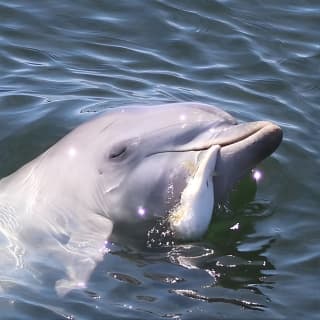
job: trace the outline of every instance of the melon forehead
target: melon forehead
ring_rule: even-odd
[[[120,135],[124,136],[128,135],[129,130],[131,135],[139,135],[167,128],[171,126],[180,126],[182,127],[201,122],[209,122],[218,125],[231,125],[236,123],[236,120],[230,115],[219,109],[202,104],[192,103],[177,103],[173,104],[167,104],[155,106],[146,106],[140,107],[134,105],[121,108],[121,107],[109,110],[92,120],[90,128],[88,123],[83,124],[79,129],[85,128],[89,135],[91,130],[94,134],[106,132],[112,127],[113,135],[116,137]]]

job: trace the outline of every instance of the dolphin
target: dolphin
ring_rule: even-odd
[[[238,180],[251,168],[275,151],[282,139],[282,131],[277,125],[266,121],[240,123],[229,114],[216,107],[199,103],[189,102],[146,106],[131,105],[112,109],[77,127],[45,152],[12,174],[0,180],[0,245],[13,259],[15,268],[25,269],[49,259],[51,265],[63,270],[64,276],[56,281],[56,291],[62,295],[74,288],[84,287],[97,263],[102,260],[107,250],[106,244],[112,234],[123,234],[131,240],[145,237],[147,232],[157,219],[165,219],[175,238],[189,241],[201,238],[205,233],[211,221],[215,203],[221,201]]]

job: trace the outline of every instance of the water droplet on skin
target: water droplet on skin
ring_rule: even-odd
[[[139,206],[137,210],[138,215],[142,217],[143,216],[145,216],[146,211],[144,207],[140,206]]]
[[[256,169],[254,171],[253,169],[252,175],[253,179],[257,182],[259,182],[262,178],[262,172]]]

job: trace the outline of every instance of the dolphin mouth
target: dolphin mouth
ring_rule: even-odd
[[[205,130],[186,144],[163,150],[154,153],[149,155],[171,152],[190,152],[194,151],[202,153],[215,146],[219,147],[219,150],[212,173],[212,177],[214,184],[214,191],[215,201],[219,202],[225,199],[228,193],[237,182],[251,169],[275,151],[282,141],[282,129],[274,123],[267,121],[258,121],[246,123],[229,123],[223,128],[216,130],[208,125]]]
[[[264,158],[270,155],[279,145],[282,139],[282,131],[280,127],[268,121],[257,121],[254,122],[231,125],[217,131],[213,129],[208,129],[185,145],[177,146],[171,149],[167,149],[156,152],[149,155],[171,152],[180,152],[203,151],[210,149],[214,145],[219,146],[224,154],[230,154],[234,155],[236,151],[240,152],[246,150],[257,153],[257,159]],[[249,167],[251,166],[252,161],[248,161]]]
[[[166,149],[149,154],[149,156],[155,154],[171,152],[179,152],[202,151],[207,150],[215,145],[219,146],[227,151],[230,151],[225,147],[233,146],[237,146],[237,149],[248,148],[251,144],[254,148],[258,144],[260,144],[259,153],[266,154],[265,157],[271,154],[279,145],[282,139],[282,131],[280,127],[268,121],[258,121],[254,122],[228,125],[224,128],[217,130],[208,126],[202,133],[195,137],[188,143],[168,149]]]
[[[257,143],[264,143],[264,148],[265,147],[270,146],[266,150],[267,153],[272,152],[277,148],[280,143],[282,139],[282,131],[280,127],[270,122],[266,121],[258,121],[255,122],[239,124],[225,130],[226,132],[222,131],[219,135],[215,140],[215,144],[219,144],[222,148],[228,146],[238,143],[242,143],[247,146],[251,144],[254,145]],[[265,144],[267,139],[269,143],[267,145]]]
[[[215,137],[214,142],[222,147],[230,145],[241,142],[243,142],[247,144],[251,143],[255,143],[261,139],[263,139],[267,136],[273,136],[281,134],[282,137],[282,132],[279,126],[267,121],[257,121],[255,122],[238,124],[231,127],[229,127],[222,131]],[[282,141],[280,139],[279,143]]]
[[[278,146],[282,139],[282,131],[278,126],[270,122],[263,121],[247,123],[230,126],[218,132],[211,132],[211,138],[204,140],[202,135],[207,135],[207,131],[199,136],[203,143],[199,143],[197,138],[185,147],[175,151],[184,152],[196,151],[197,157],[195,163],[196,169],[194,174],[190,175],[185,188],[182,193],[180,204],[170,215],[169,219],[171,227],[179,238],[184,239],[195,239],[201,237],[206,231],[212,217],[213,209],[215,202],[221,201],[225,195],[246,172],[272,153]]]

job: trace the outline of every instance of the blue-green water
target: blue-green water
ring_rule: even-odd
[[[67,1],[0,1],[0,177],[7,175],[43,151],[78,124],[88,119],[96,112],[111,107],[133,103],[155,103],[193,100],[217,105],[242,120],[272,120],[284,129],[284,140],[277,152],[259,166],[264,175],[254,199],[217,214],[208,236],[202,241],[154,251],[131,251],[124,244],[116,243],[95,272],[86,291],[72,293],[63,298],[57,297],[53,289],[35,282],[35,287],[8,284],[0,277],[1,286],[7,289],[0,293],[1,319],[104,319],[119,318],[150,319],[167,318],[182,319],[221,318],[252,319],[316,319],[320,313],[319,299],[320,239],[319,144],[320,122],[320,4],[316,1],[238,1],[182,0]],[[240,190],[245,198],[251,195],[244,185]],[[230,228],[238,223],[240,228]]]

